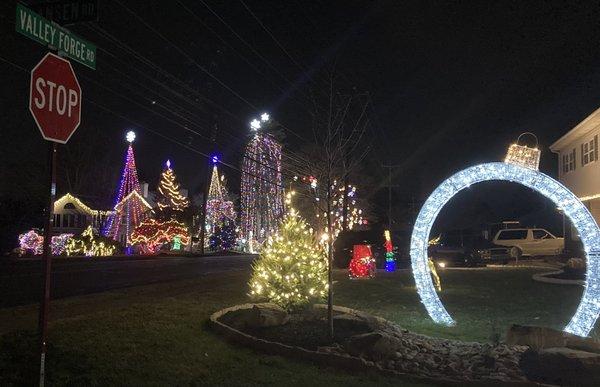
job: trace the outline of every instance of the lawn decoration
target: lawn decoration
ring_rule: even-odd
[[[262,113],[260,120],[254,119],[250,124],[253,135],[246,147],[242,161],[241,182],[241,204],[240,237],[247,245],[250,253],[270,236],[276,232],[280,223],[284,216],[284,200],[282,178],[282,145],[267,131],[274,124],[267,113]]]
[[[34,229],[19,235],[19,245],[20,255],[24,255],[28,254],[33,255],[41,255],[43,252],[43,248],[44,236],[39,234]],[[66,245],[68,241],[74,235],[69,233],[64,233],[56,236],[52,236],[51,241],[51,254],[57,256],[63,254],[65,251]]]
[[[384,233],[385,241],[384,245],[385,249],[385,259],[386,257],[385,270],[388,272],[394,272],[395,270],[395,259],[393,249],[393,247],[389,230],[385,230]]]
[[[277,234],[269,238],[261,250],[260,257],[253,263],[253,273],[249,284],[250,288],[250,296],[257,299],[265,299],[278,305],[288,310],[296,309],[312,302],[324,300],[327,294],[328,285],[327,278],[327,257],[306,223],[293,209],[287,213],[280,226]]]
[[[451,325],[455,323],[442,304],[436,292],[430,273],[427,250],[429,234],[438,214],[446,203],[459,192],[473,184],[485,181],[497,180],[515,182],[535,190],[554,202],[571,221],[578,231],[583,245],[587,260],[586,283],[582,298],[575,314],[564,330],[569,333],[586,337],[592,329],[600,313],[600,230],[593,217],[583,203],[569,190],[559,182],[535,169],[511,163],[501,162],[493,162],[474,166],[458,172],[440,184],[425,202],[415,222],[411,240],[410,250],[413,274],[419,295],[429,314],[436,323]]]
[[[131,243],[139,247],[143,254],[157,254],[163,245],[171,244],[170,248],[174,250],[180,250],[182,245],[187,245],[191,242],[187,227],[184,224],[174,220],[163,221],[155,219],[145,219],[139,226],[135,228],[131,236]]]
[[[127,150],[121,179],[115,200],[115,212],[111,214],[108,218],[104,232],[104,235],[115,240],[119,240],[122,233],[126,234],[124,239],[126,246],[130,245],[129,237],[134,228],[143,220],[145,212],[149,211],[151,207],[144,199],[141,194],[142,192],[138,178],[133,148],[133,142],[136,138],[134,131],[129,131],[126,136],[126,139],[129,144]]]
[[[506,156],[504,162],[522,166],[539,171],[539,165],[541,152],[538,148],[538,143],[537,136],[530,132],[526,132],[519,135],[516,143],[510,145]],[[521,138],[526,135],[529,135],[535,138],[535,145],[533,148],[525,145],[520,145]]]
[[[88,226],[80,236],[69,239],[66,245],[65,250],[68,256],[78,255],[82,255],[90,257],[95,256],[110,256],[114,254],[116,250],[116,242],[107,237],[99,236],[91,226]]]
[[[437,272],[436,266],[433,260],[429,256],[428,260],[428,264],[431,274],[432,277],[436,287],[437,291],[441,291],[442,289],[441,284],[441,280]]]
[[[350,278],[370,278],[374,277],[375,273],[375,261],[372,254],[371,250],[370,245],[353,245],[353,257],[349,265],[349,272]]]

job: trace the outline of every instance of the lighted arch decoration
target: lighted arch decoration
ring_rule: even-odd
[[[412,264],[412,269],[419,295],[429,314],[436,323],[451,325],[455,323],[443,305],[437,294],[432,281],[428,265],[428,245],[429,235],[434,222],[444,205],[457,193],[473,184],[485,181],[500,180],[518,183],[535,190],[554,202],[568,217],[579,232],[586,255],[587,264],[586,283],[582,298],[575,314],[563,331],[581,336],[587,336],[592,329],[600,313],[600,231],[596,222],[585,206],[570,190],[554,179],[536,170],[502,162],[492,162],[467,168],[453,175],[436,188],[423,205],[416,220],[412,234],[410,251]]]

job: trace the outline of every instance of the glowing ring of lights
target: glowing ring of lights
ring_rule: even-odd
[[[498,180],[515,182],[535,190],[554,202],[572,222],[578,231],[586,253],[587,267],[585,288],[582,298],[575,314],[563,331],[581,336],[587,336],[592,329],[600,313],[600,231],[596,222],[585,206],[570,190],[554,179],[538,171],[512,164],[496,162],[470,167],[453,175],[436,188],[423,205],[415,222],[411,240],[410,250],[413,274],[419,295],[429,314],[436,323],[451,325],[455,323],[442,304],[433,285],[428,265],[428,239],[433,224],[444,205],[457,193],[473,184],[485,181]]]

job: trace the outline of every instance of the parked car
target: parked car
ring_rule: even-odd
[[[520,228],[518,229],[507,229],[498,231],[493,240],[494,244],[510,247],[510,256],[513,258],[518,258],[522,256],[561,255],[564,248],[564,238],[555,236],[545,229],[539,228]]]
[[[441,268],[448,267],[471,266],[480,266],[493,263],[500,264],[507,264],[510,258],[509,253],[509,248],[502,246],[498,246],[484,238],[481,233],[465,230],[453,230],[441,234],[429,248],[429,255],[437,266]]]

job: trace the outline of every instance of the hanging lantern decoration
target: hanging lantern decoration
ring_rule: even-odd
[[[510,145],[504,162],[521,166],[535,170],[539,170],[539,165],[541,152],[538,148],[538,141],[537,136],[530,132],[523,132],[518,138],[516,143]],[[520,144],[521,138],[526,135],[531,135],[535,140],[535,146],[531,147]]]
[[[349,265],[349,272],[350,278],[370,278],[374,277],[375,273],[375,261],[372,254],[370,245],[353,245],[353,257]]]
[[[395,259],[393,250],[393,246],[391,240],[390,231],[385,229],[384,233],[385,241],[384,245],[385,249],[385,259],[386,257],[385,270],[388,272],[394,272],[395,270]]]

